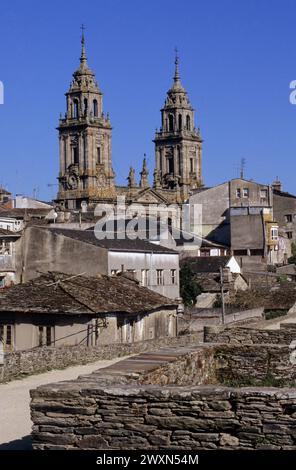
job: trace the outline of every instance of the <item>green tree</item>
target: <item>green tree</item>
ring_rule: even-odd
[[[292,242],[291,247],[291,252],[292,256],[288,259],[288,262],[291,264],[296,264],[296,243],[294,242]]]
[[[201,294],[201,289],[197,282],[195,281],[194,277],[194,273],[189,265],[184,265],[180,271],[180,292],[185,306],[192,306],[195,304],[197,295]]]

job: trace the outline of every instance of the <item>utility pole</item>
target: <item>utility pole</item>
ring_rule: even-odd
[[[221,294],[222,312],[222,323],[224,326],[225,322],[225,306],[224,297],[223,280],[223,267],[220,267],[220,278]]]

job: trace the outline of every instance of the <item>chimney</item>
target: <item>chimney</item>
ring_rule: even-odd
[[[282,184],[278,177],[277,177],[275,181],[272,184],[272,189],[278,191],[282,191]]]

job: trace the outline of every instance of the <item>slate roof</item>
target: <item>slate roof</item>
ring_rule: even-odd
[[[53,228],[48,228],[54,233],[59,234],[76,240],[94,245],[113,251],[123,251],[142,252],[172,254],[179,254],[175,251],[167,248],[150,242],[146,240],[138,239],[132,240],[128,238],[122,239],[105,239],[99,240],[95,235],[93,230],[80,230]]]
[[[221,267],[224,268],[232,256],[210,256],[208,257],[204,257],[186,258],[181,261],[181,266],[185,265],[189,265],[193,272],[197,274],[198,273],[219,273]]]
[[[2,228],[0,228],[0,237],[4,237],[19,238],[21,236],[21,232],[16,232]]]
[[[51,208],[6,208],[2,206],[1,205],[0,212],[0,217],[14,218],[18,218],[22,219],[28,217],[44,217],[50,213],[53,209]]]
[[[245,291],[237,291],[236,295],[232,302],[233,305],[243,309],[263,307],[267,310],[275,310],[280,309],[288,310],[296,303],[296,287],[295,283],[291,282],[275,287],[260,287],[259,282],[256,287],[255,287]]]
[[[95,277],[80,275],[74,275],[52,272],[43,275],[26,283],[17,285],[0,291],[0,314],[6,312],[57,314],[86,314],[91,315],[96,314],[119,313],[134,314],[152,311],[160,308],[175,307],[177,303],[144,287],[139,286],[138,283],[122,275],[109,277],[105,275],[99,275]]]

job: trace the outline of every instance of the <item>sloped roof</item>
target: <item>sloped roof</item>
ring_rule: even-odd
[[[259,283],[254,287],[245,291],[237,291],[235,296],[231,303],[236,306],[242,308],[252,308],[263,307],[267,310],[274,310],[281,309],[288,310],[296,303],[296,285],[292,282],[287,282],[287,283],[273,287],[260,287]]]
[[[128,238],[122,239],[105,239],[99,240],[95,235],[94,230],[79,230],[54,228],[50,228],[51,232],[58,234],[83,242],[98,246],[109,250],[116,251],[124,251],[143,252],[156,253],[179,254],[175,251],[167,248],[160,245],[153,244],[146,240],[143,240],[138,238],[134,240]]]
[[[181,265],[189,265],[193,272],[197,274],[198,273],[219,273],[221,267],[224,268],[227,264],[231,258],[231,256],[207,256],[209,257],[204,257],[186,258],[181,261]]]
[[[110,277],[105,275],[93,277],[81,275],[74,275],[52,272],[43,275],[26,283],[13,286],[0,292],[0,312],[11,312],[57,314],[93,314],[122,313],[133,314],[152,311],[159,308],[176,306],[176,302],[139,285],[134,281],[123,275]]]
[[[53,209],[54,208],[6,208],[2,206],[0,208],[0,217],[15,218],[20,218],[22,219],[28,217],[28,218],[37,217],[44,217],[50,213]]]
[[[4,237],[19,238],[21,236],[21,232],[16,232],[2,228],[0,228],[0,237]]]

